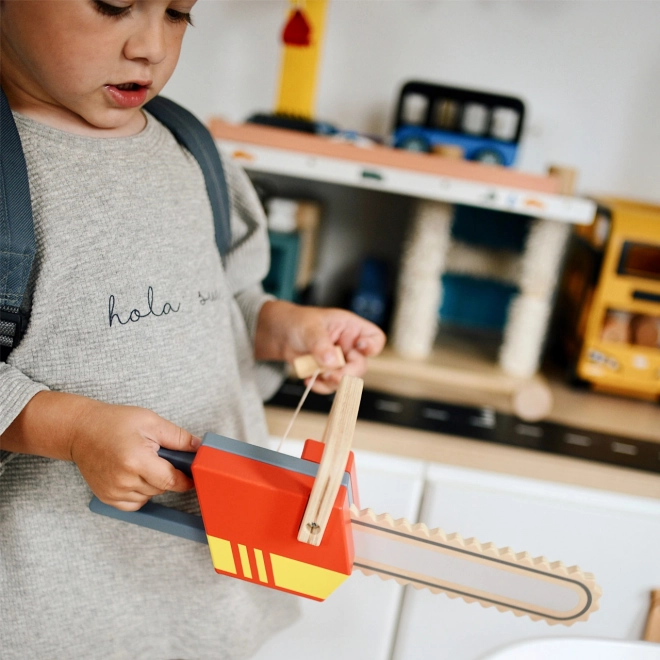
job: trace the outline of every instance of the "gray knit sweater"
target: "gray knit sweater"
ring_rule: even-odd
[[[142,133],[128,138],[99,139],[70,135],[15,114],[29,172],[37,245],[31,321],[26,336],[5,364],[0,362],[0,434],[36,393],[45,388],[76,393],[111,403],[144,406],[197,435],[210,431],[262,445],[267,436],[261,397],[276,381],[260,377],[252,357],[256,318],[265,298],[260,283],[268,268],[268,248],[262,212],[246,175],[225,161],[232,206],[232,248],[223,266],[215,245],[212,216],[202,174],[196,162],[151,115]],[[296,617],[296,598],[215,574],[207,547],[92,514],[87,507],[91,493],[74,464],[3,452],[0,482],[0,657],[9,659],[217,659],[249,657],[266,637]],[[162,496],[183,509],[195,508],[194,494]]]

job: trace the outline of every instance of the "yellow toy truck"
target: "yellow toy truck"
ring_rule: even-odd
[[[660,206],[619,199],[609,199],[602,202],[595,221],[591,226],[576,229],[576,239],[570,249],[561,287],[561,302],[556,326],[576,377],[591,384],[593,389],[652,400],[660,400]]]

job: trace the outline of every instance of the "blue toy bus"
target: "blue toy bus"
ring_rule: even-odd
[[[448,145],[460,147],[466,159],[507,166],[513,165],[522,130],[525,111],[524,103],[519,98],[416,81],[405,83],[399,97],[393,135],[394,147],[423,152],[431,152],[440,147]]]

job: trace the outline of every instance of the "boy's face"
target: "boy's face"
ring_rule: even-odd
[[[159,93],[174,71],[191,10],[196,0],[0,0],[1,28],[2,85],[14,109],[61,128],[92,134],[125,135],[140,131],[144,124],[139,107]]]

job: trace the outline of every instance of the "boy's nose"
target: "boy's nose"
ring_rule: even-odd
[[[124,54],[126,58],[131,60],[140,59],[148,61],[151,64],[157,64],[163,61],[167,54],[167,44],[165,32],[165,27],[162,20],[153,20],[149,19],[140,22],[136,29],[127,40],[124,47]]]

